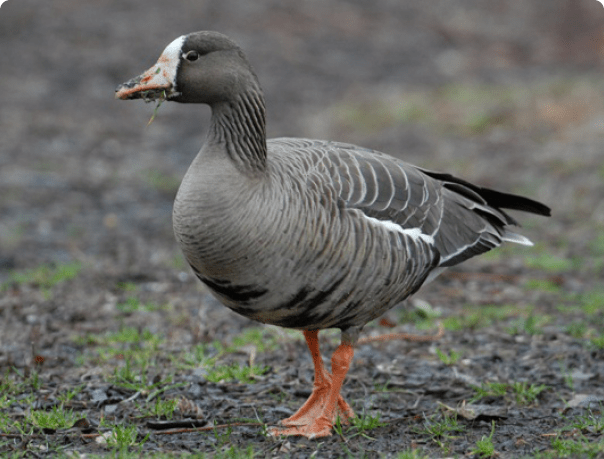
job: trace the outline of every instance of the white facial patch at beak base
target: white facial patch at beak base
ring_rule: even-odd
[[[176,81],[177,73],[182,51],[182,47],[187,36],[182,35],[169,44],[162,53],[155,65],[144,73],[140,83],[142,85],[152,87],[162,87],[170,84],[173,91],[176,91]]]

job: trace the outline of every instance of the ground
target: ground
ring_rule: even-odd
[[[603,457],[604,343],[604,126],[603,122],[604,10],[597,0],[499,1],[283,1],[185,0],[179,2],[86,0],[7,0],[0,9],[0,78],[3,88],[0,119],[0,451],[4,457],[168,457],[194,454],[224,457]],[[266,91],[269,135],[333,139],[381,150],[427,168],[446,171],[482,185],[530,196],[553,207],[551,219],[515,214],[523,223],[522,233],[536,242],[533,248],[507,246],[453,268],[365,330],[364,337],[394,330],[429,335],[444,325],[444,335],[435,341],[360,344],[342,392],[360,419],[323,440],[270,438],[266,430],[291,413],[309,396],[313,367],[300,333],[262,326],[233,314],[213,299],[191,274],[178,251],[171,230],[171,205],[180,179],[202,143],[209,118],[208,108],[165,103],[149,127],[153,105],[113,100],[114,88],[152,65],[166,44],[181,34],[207,28],[231,35],[246,51]],[[338,333],[326,332],[322,350],[329,355],[338,343]]]

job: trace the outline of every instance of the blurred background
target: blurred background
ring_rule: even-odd
[[[0,80],[3,89],[0,104],[0,283],[15,280],[12,273],[41,266],[82,263],[85,276],[54,307],[72,304],[89,311],[107,304],[107,289],[118,281],[153,282],[164,280],[184,283],[175,296],[189,290],[197,303],[202,288],[190,278],[172,237],[171,205],[181,177],[202,143],[210,115],[208,107],[165,103],[149,127],[154,105],[113,100],[115,87],[151,66],[168,43],[181,34],[204,29],[221,31],[239,42],[257,72],[267,97],[268,135],[332,139],[381,150],[427,168],[446,171],[483,185],[528,195],[553,207],[553,219],[524,218],[526,235],[539,242],[536,253],[547,253],[566,287],[581,289],[601,276],[604,256],[604,101],[604,8],[597,0],[435,0],[428,2],[393,0],[282,1],[186,0],[170,3],[151,0],[7,0],[0,9]]]

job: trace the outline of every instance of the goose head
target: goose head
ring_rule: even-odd
[[[115,93],[115,98],[124,100],[133,99],[142,99],[149,101],[160,99],[186,103],[200,103],[212,105],[230,101],[239,94],[246,92],[250,85],[259,90],[256,76],[239,46],[226,36],[217,32],[208,32],[204,31],[181,36],[170,43],[164,50],[155,64],[142,74],[118,86]]]

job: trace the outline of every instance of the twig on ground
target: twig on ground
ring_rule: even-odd
[[[372,342],[382,341],[403,340],[415,342],[424,342],[437,341],[444,336],[444,329],[443,325],[439,321],[438,326],[438,332],[434,335],[419,335],[404,333],[397,333],[385,334],[377,336],[371,337],[365,337],[358,340],[356,344],[366,344]]]

